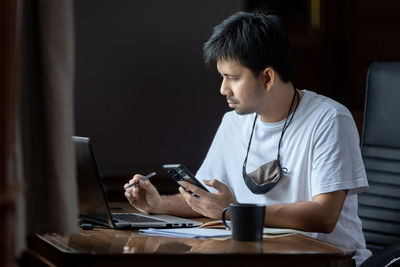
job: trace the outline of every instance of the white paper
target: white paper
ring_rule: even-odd
[[[312,233],[302,231],[293,229],[283,228],[274,228],[264,227],[263,234],[266,235],[277,235],[292,234],[296,233],[305,235],[310,236],[311,236]]]

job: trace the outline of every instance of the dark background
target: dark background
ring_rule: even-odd
[[[215,69],[207,69],[202,60],[202,46],[211,34],[214,26],[236,11],[264,8],[272,10],[282,18],[291,40],[295,70],[295,83],[298,88],[312,90],[330,97],[342,103],[351,110],[361,133],[366,73],[370,64],[375,61],[391,61],[400,60],[400,2],[396,0],[375,1],[369,0],[230,0],[174,1],[156,0],[80,0],[75,2],[76,60],[76,91],[75,95],[76,135],[89,136],[92,140],[96,157],[110,197],[117,198],[122,197],[122,186],[135,173],[148,173],[156,170],[159,175],[152,180],[163,194],[176,192],[176,185],[161,171],[161,165],[167,163],[182,163],[194,172],[198,169],[207,152],[223,114],[229,110],[224,97],[219,95],[220,78]]]

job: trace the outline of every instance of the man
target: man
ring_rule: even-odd
[[[149,181],[141,181],[139,186],[126,190],[125,195],[131,204],[145,213],[167,213],[179,216],[205,216],[220,220],[222,209],[235,202],[262,203],[266,205],[265,225],[272,227],[293,228],[313,233],[316,238],[337,244],[342,247],[356,250],[355,259],[358,265],[372,254],[365,247],[365,241],[361,228],[361,222],[357,214],[357,194],[366,189],[368,185],[359,147],[359,138],[352,115],[344,106],[328,98],[310,91],[296,89],[292,81],[292,66],[289,50],[289,42],[278,17],[259,12],[238,12],[228,18],[215,28],[213,34],[204,46],[204,57],[207,64],[216,62],[217,68],[222,77],[220,92],[235,111],[226,113],[205,159],[195,177],[204,179],[205,185],[215,189],[212,194],[186,182],[181,185],[200,197],[193,196],[180,187],[180,194],[172,196],[161,196]],[[136,175],[129,183],[137,181],[142,175]]]

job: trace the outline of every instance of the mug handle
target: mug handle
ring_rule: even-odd
[[[231,230],[231,228],[227,223],[225,217],[226,212],[229,210],[229,207],[227,207],[223,209],[222,214],[222,221],[225,226],[228,230]]]

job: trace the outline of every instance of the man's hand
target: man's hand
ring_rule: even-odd
[[[151,213],[155,213],[159,208],[161,200],[160,195],[155,187],[148,180],[144,181],[138,180],[144,175],[136,174],[128,183],[124,185],[125,193],[125,197],[129,200],[130,204],[140,211],[147,214]],[[139,181],[139,184],[130,188],[126,188],[131,184]]]
[[[200,213],[204,216],[209,217],[215,219],[221,219],[221,214],[223,209],[229,206],[230,203],[237,203],[237,201],[233,194],[228,187],[228,186],[214,179],[210,181],[208,180],[204,180],[206,185],[214,187],[218,192],[214,194],[203,190],[196,186],[190,183],[186,182],[181,183],[182,187],[179,188],[179,190],[189,206],[196,212]],[[184,188],[188,189],[199,197],[194,196],[188,192],[184,190]]]

